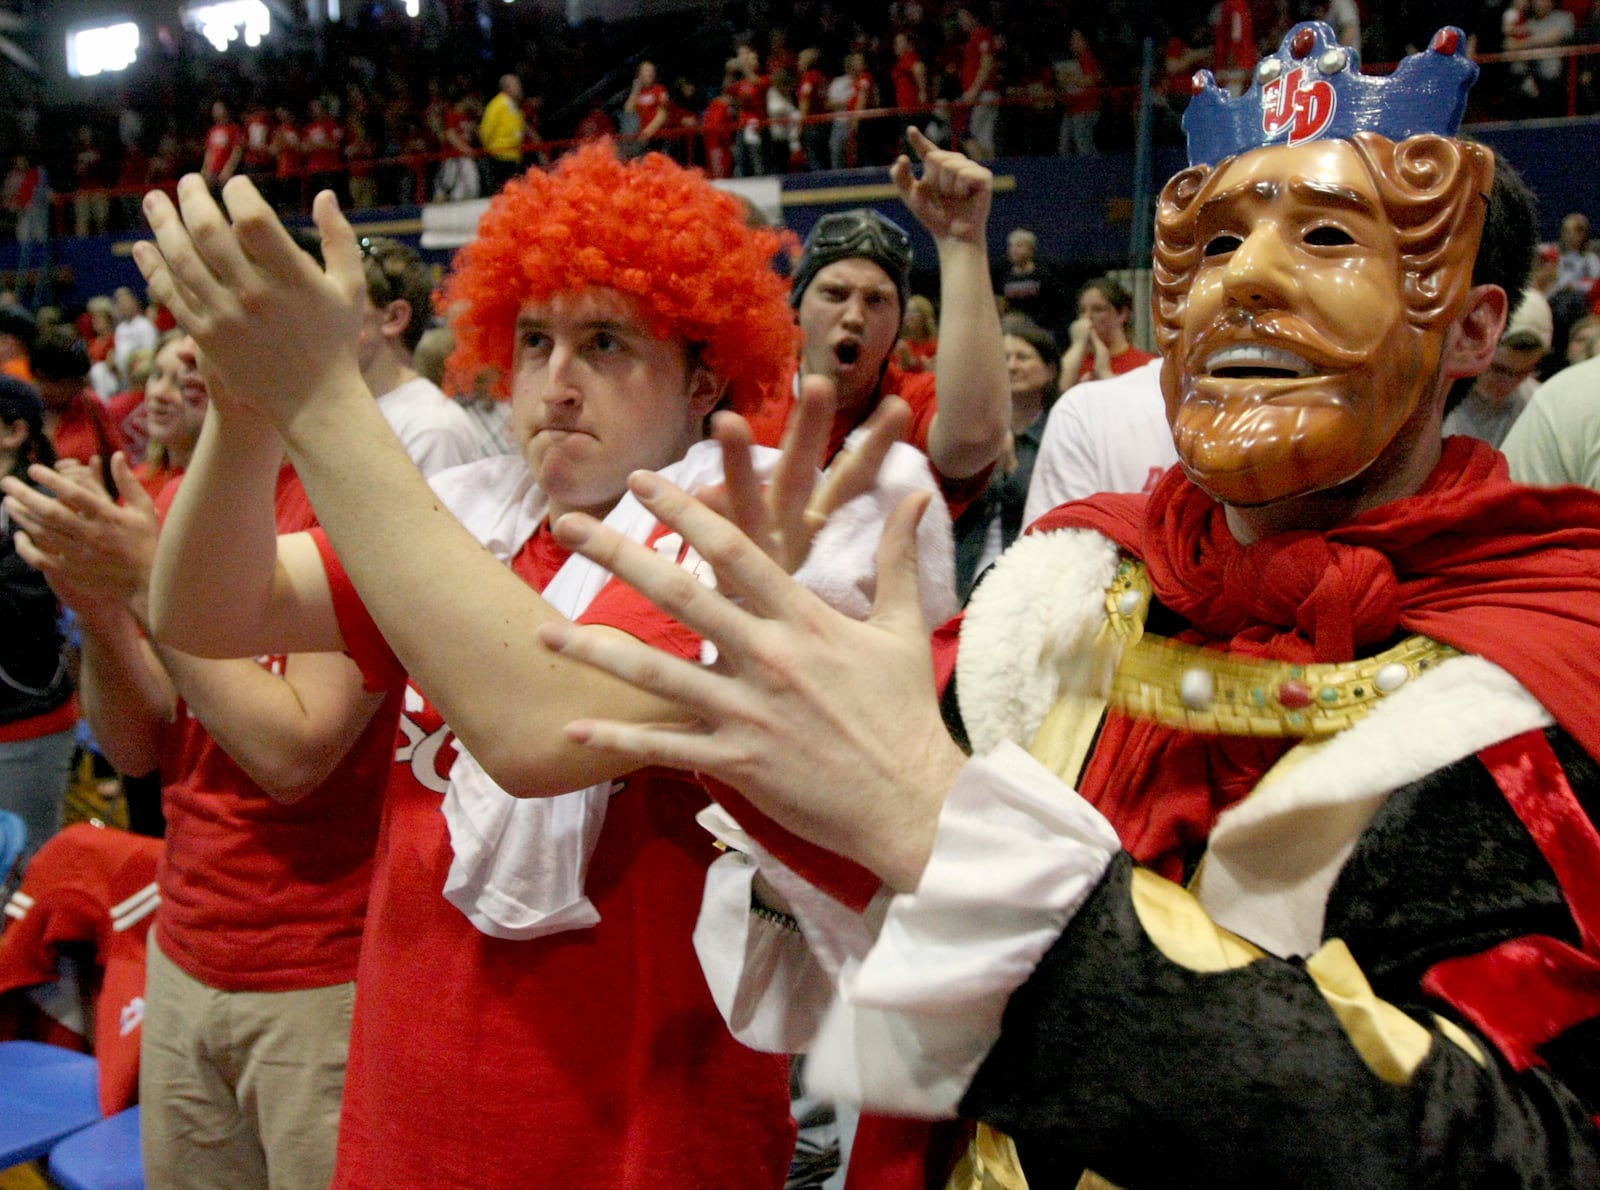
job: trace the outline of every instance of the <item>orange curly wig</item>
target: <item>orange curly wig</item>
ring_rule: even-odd
[[[635,297],[651,333],[695,345],[699,361],[728,384],[726,403],[739,412],[753,412],[793,367],[798,333],[787,299],[789,283],[771,267],[775,254],[789,246],[793,235],[748,227],[740,201],[656,152],[624,163],[605,142],[581,146],[548,170],[536,168],[509,182],[481,219],[477,239],[460,250],[441,296],[442,308],[460,311],[453,322],[457,343],[449,365],[451,377],[468,385],[485,368],[499,369],[501,396],[512,367],[517,315],[525,304],[592,287],[607,287]]]

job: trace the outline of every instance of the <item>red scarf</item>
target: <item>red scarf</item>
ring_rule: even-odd
[[[1182,640],[1287,661],[1342,661],[1374,650],[1402,631],[1420,633],[1492,661],[1514,675],[1593,756],[1600,756],[1600,494],[1579,488],[1536,489],[1511,483],[1501,454],[1473,438],[1447,438],[1440,462],[1418,493],[1361,514],[1325,533],[1291,531],[1242,547],[1227,528],[1223,508],[1174,468],[1149,496],[1107,494],[1055,509],[1030,529],[1094,528],[1146,563],[1158,600],[1193,626]],[[1170,878],[1181,879],[1185,862],[1197,856],[1219,812],[1245,795],[1293,741],[1197,736],[1111,712],[1080,790],[1113,821],[1132,855]]]

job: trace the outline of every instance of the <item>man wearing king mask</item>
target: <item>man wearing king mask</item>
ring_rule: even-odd
[[[1600,767],[1600,500],[1586,491],[1519,488],[1493,449],[1439,432],[1449,390],[1488,366],[1532,253],[1528,195],[1486,148],[1454,138],[1475,69],[1452,28],[1382,82],[1366,78],[1323,23],[1293,28],[1242,99],[1225,99],[1204,74],[1186,119],[1192,166],[1166,185],[1157,218],[1154,303],[1168,412],[1181,464],[1148,496],[1104,496],[1055,509],[1007,553],[930,659],[914,618],[910,502],[886,532],[874,618],[848,624],[796,589],[729,525],[663,481],[636,478],[633,490],[717,567],[719,591],[677,591],[659,562],[589,521],[569,517],[558,533],[718,642],[718,669],[652,664],[634,647],[563,626],[540,630],[546,643],[693,709],[699,730],[670,732],[582,719],[567,728],[575,740],[717,775],[779,821],[873,870],[884,888],[866,916],[853,915],[752,846],[717,862],[702,913],[699,949],[720,1004],[744,1025],[810,1035],[813,1090],[913,1115],[984,1121],[962,1171],[969,1184],[1071,1186],[1085,1168],[1119,1186],[1592,1186],[1600,1183]],[[729,927],[737,895],[717,893],[743,878],[765,917]],[[745,940],[743,969],[715,963],[708,941],[733,931]]]

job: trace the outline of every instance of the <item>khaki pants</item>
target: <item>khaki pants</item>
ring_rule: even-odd
[[[354,995],[353,982],[300,991],[264,993],[218,991],[190,977],[161,952],[153,931],[149,945],[140,1076],[142,1143],[147,1185],[165,1190],[325,1190],[332,1178]]]

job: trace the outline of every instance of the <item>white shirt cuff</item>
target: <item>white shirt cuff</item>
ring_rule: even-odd
[[[1006,742],[986,756],[969,761],[952,788],[941,813],[933,853],[915,892],[893,897],[876,943],[862,960],[847,960],[839,976],[839,995],[813,1045],[807,1069],[811,1092],[820,1098],[857,1103],[903,1115],[952,1116],[974,1074],[997,1038],[1005,1006],[1091,893],[1121,845],[1105,818],[1023,749]]]

